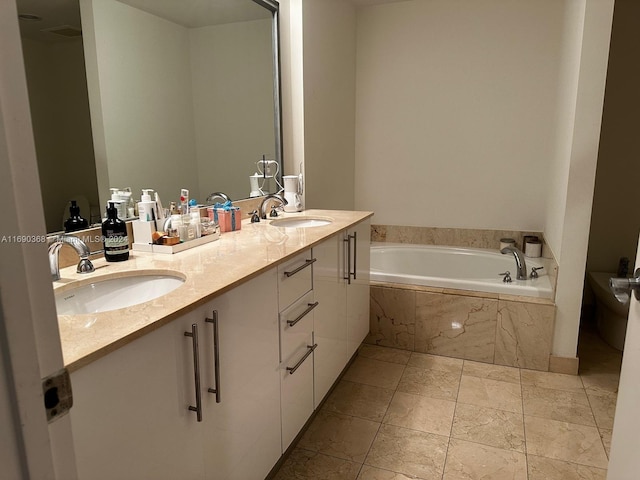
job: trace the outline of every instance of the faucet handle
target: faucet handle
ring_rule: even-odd
[[[258,214],[258,210],[255,210],[248,214],[251,216],[251,223],[256,223],[260,222],[260,215]]]
[[[505,271],[507,272],[501,273],[498,275],[504,276],[503,281],[505,283],[511,283],[512,281],[511,275],[509,271]]]
[[[95,269],[91,261],[87,258],[81,258],[77,266],[77,273],[91,273],[95,271]]]
[[[536,270],[540,270],[544,268],[544,266],[540,266],[542,267],[532,267],[532,270],[530,276],[531,279],[534,279],[539,277],[539,275]]]

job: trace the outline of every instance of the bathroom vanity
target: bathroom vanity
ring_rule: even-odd
[[[218,241],[174,255],[133,254],[131,260],[118,265],[95,262],[96,272],[90,276],[76,274],[73,268],[62,269],[62,280],[54,286],[65,289],[68,281],[97,282],[101,277],[164,271],[183,276],[184,284],[166,295],[130,307],[93,314],[59,316],[63,354],[72,379],[74,402],[71,414],[79,477],[95,479],[262,479],[269,473],[331,388],[369,330],[369,245],[371,212],[313,210],[302,215],[330,219],[328,225],[291,228],[271,226],[268,221],[243,225],[242,230],[223,234]]]

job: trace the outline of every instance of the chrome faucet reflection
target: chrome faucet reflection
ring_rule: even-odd
[[[230,202],[231,200],[229,196],[222,192],[215,192],[208,195],[205,201],[205,204],[209,206],[215,204],[214,199],[219,198],[223,200],[223,203]]]
[[[519,280],[527,280],[527,269],[525,260],[523,252],[516,248],[511,246],[507,246],[501,250],[501,254],[512,253],[515,259],[517,267],[517,273],[516,278]]]
[[[90,273],[96,270],[89,259],[90,251],[89,247],[79,238],[71,235],[63,234],[53,236],[48,239],[48,253],[52,280],[56,281],[60,279],[59,264],[59,249],[65,244],[72,246],[78,254],[80,258],[77,268],[77,273]]]
[[[279,202],[281,206],[287,205],[288,204],[287,200],[278,194],[270,194],[265,196],[261,203],[260,208],[260,215],[262,219],[267,219],[266,209],[269,203],[269,200],[273,200]]]

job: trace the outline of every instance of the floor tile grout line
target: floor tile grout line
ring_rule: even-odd
[[[447,449],[445,455],[443,466],[441,479],[444,479],[447,463],[449,456],[449,451],[451,447],[452,434],[453,430],[453,426],[455,421],[458,404],[458,400],[460,389],[464,368],[465,360],[463,360],[462,365],[458,379],[458,387],[456,391],[454,413],[452,419],[449,435],[449,438],[447,442]]]
[[[377,430],[369,447],[369,448],[364,456],[363,463],[358,474],[359,477],[360,472],[366,463],[368,457],[382,427],[384,421],[395,396],[398,391],[398,386],[403,375],[406,369],[407,364],[403,364],[403,368],[398,380],[398,384],[396,384],[393,394],[385,411],[380,422]]]
[[[520,392],[522,405],[522,422],[523,432],[524,450],[525,462],[526,474],[526,478],[529,479],[529,455],[527,442],[526,429],[525,416],[524,393],[524,386],[522,382],[522,369],[519,369],[520,388]]]
[[[584,390],[588,400],[592,415],[594,418],[594,422],[596,423],[596,427],[605,455],[607,459],[607,467],[609,462],[610,456],[606,448],[603,437],[601,433],[601,430],[596,419],[596,417],[590,397],[588,393],[586,393],[586,389],[583,378],[579,375]]]

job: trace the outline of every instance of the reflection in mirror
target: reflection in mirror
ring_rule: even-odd
[[[151,188],[159,193],[165,206],[178,199],[181,187],[190,190],[190,196],[202,203],[210,192],[223,191],[235,200],[280,190],[281,178],[279,87],[277,80],[277,3],[248,0],[82,0],[79,11],[77,0],[18,0],[19,13],[40,14],[42,21],[20,21],[45,212],[48,232],[59,230],[68,213],[67,202],[78,199],[83,216],[98,222],[113,188],[131,187],[134,198],[139,199],[142,188]],[[50,30],[64,25],[72,38]]]

